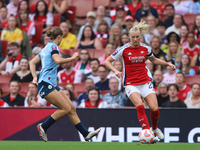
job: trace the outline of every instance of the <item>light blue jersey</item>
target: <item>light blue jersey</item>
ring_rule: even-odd
[[[58,66],[54,61],[52,57],[52,54],[57,53],[60,55],[60,53],[58,47],[55,43],[51,42],[48,42],[48,43],[42,50],[38,55],[40,57],[42,65],[42,70],[41,70],[39,79],[38,83],[42,82],[43,81],[44,81],[54,86],[55,88],[57,85],[57,66]]]

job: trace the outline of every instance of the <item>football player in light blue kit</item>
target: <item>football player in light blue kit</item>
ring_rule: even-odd
[[[84,126],[81,122],[76,112],[76,109],[74,105],[71,101],[65,94],[57,85],[56,82],[57,72],[57,68],[58,64],[61,64],[66,63],[73,60],[78,57],[78,53],[74,53],[73,57],[67,58],[62,58],[59,51],[58,46],[62,40],[62,34],[63,34],[62,30],[58,27],[54,27],[46,33],[48,37],[50,37],[51,41],[44,47],[40,53],[31,60],[30,64],[30,68],[33,78],[33,79],[32,83],[38,85],[38,90],[41,97],[46,99],[49,102],[54,105],[58,107],[58,110],[56,111],[43,123],[38,124],[37,128],[41,137],[46,143],[47,139],[48,141],[46,132],[49,127],[58,120],[66,115],[68,115],[70,120],[75,126],[80,133],[82,134],[86,141],[88,141],[93,137],[97,135],[100,131],[100,129],[98,129],[94,131],[89,132]],[[40,62],[40,60],[42,64],[42,68],[38,82],[37,81],[36,68],[36,64]]]

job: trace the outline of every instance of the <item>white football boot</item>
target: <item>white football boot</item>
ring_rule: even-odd
[[[48,141],[47,136],[47,135],[42,127],[42,123],[38,124],[37,127],[39,132],[39,136],[43,139],[42,140],[46,142]]]
[[[92,137],[93,137],[99,134],[99,133],[101,129],[99,127],[97,130],[89,132],[89,134],[85,137],[85,141],[88,141],[92,139]]]
[[[164,140],[164,135],[160,129],[158,128],[157,127],[154,131],[151,127],[151,129],[158,137],[158,138],[162,140],[163,138]]]

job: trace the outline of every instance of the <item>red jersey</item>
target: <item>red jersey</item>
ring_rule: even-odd
[[[200,52],[199,47],[200,49],[199,45],[196,44],[193,48],[190,48],[188,44],[184,47],[183,48],[183,52],[184,54],[188,54],[190,57],[190,59],[191,61],[194,55],[198,55]]]
[[[138,1],[137,5],[134,7],[132,3],[128,4],[127,6],[129,9],[132,15],[135,15],[136,14],[136,10],[141,7],[141,3],[142,2]]]
[[[4,26],[2,27],[4,28],[8,28],[9,27],[8,22],[8,20],[4,22],[0,21],[0,25]]]
[[[140,43],[140,45],[138,48],[134,48],[129,44],[131,43],[128,43],[126,44],[114,52],[111,56],[114,60],[116,60],[120,58],[120,56],[123,64],[124,78],[124,86],[131,85],[139,85],[147,83],[152,81],[152,80],[148,74],[148,71],[146,67],[145,68],[146,64],[145,62],[147,57],[152,57],[153,55],[151,48],[146,45],[147,44]]]
[[[85,105],[85,108],[95,108],[96,106],[95,105],[91,105],[90,101],[86,101],[88,100],[84,101]],[[97,106],[98,107],[103,101],[104,100],[100,99]]]
[[[177,97],[181,100],[184,101],[187,97],[188,92],[192,89],[188,86],[186,84],[182,90],[179,90],[178,95]]]
[[[22,24],[20,27],[21,30],[26,32],[28,36],[31,35],[32,28],[36,25],[35,24],[33,21],[29,20],[27,24],[25,25]]]
[[[165,6],[169,3],[166,3],[158,5],[156,1],[155,3],[152,3],[151,6],[152,7],[156,9],[158,13],[159,14],[164,12],[165,8]]]
[[[62,69],[64,70],[59,71],[57,75],[58,78],[58,82],[61,83],[81,83],[82,77],[82,75],[80,71],[73,69],[68,73],[67,74],[66,69]]]
[[[116,13],[116,9],[118,8],[113,8],[110,12],[110,17],[112,21],[115,21]],[[129,10],[129,7],[128,9],[127,5],[124,5],[124,9],[126,13],[126,15]]]

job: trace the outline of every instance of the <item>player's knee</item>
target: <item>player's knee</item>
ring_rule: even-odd
[[[157,111],[158,110],[158,106],[154,106],[149,108],[151,109],[149,110],[153,111]]]
[[[70,113],[71,111],[71,107],[70,106],[66,106],[63,110],[63,111],[65,114],[66,115]]]
[[[71,108],[71,112],[76,112],[76,108],[75,105],[72,105]]]

